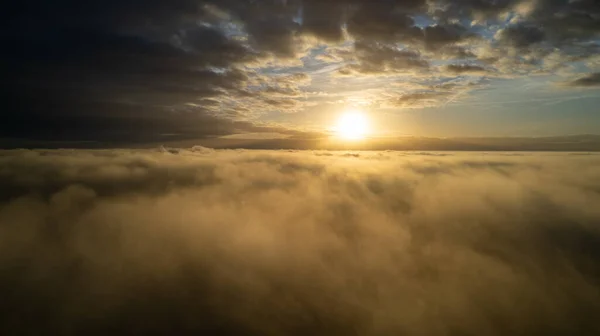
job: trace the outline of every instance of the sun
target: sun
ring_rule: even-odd
[[[358,111],[348,111],[343,114],[339,118],[334,129],[338,137],[348,140],[359,140],[364,138],[368,134],[369,128],[368,118],[362,112]]]

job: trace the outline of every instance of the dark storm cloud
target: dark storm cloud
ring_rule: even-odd
[[[600,268],[599,156],[595,155],[450,153],[352,152],[215,151],[201,146],[186,150],[171,148],[140,151],[12,151],[0,153],[0,281],[3,305],[0,323],[2,334],[56,334],[117,335],[144,334],[297,335],[447,335],[451,334],[598,335]]]

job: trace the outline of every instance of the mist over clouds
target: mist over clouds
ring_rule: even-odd
[[[158,334],[266,335],[590,335],[600,333],[600,173],[600,156],[577,153],[512,153],[268,151],[213,150],[197,146],[193,149],[12,151],[0,151],[0,285],[2,304],[0,323],[3,335],[53,334],[57,335]],[[335,40],[336,30],[318,31],[314,32]]]

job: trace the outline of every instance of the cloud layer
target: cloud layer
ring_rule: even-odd
[[[76,151],[6,151],[0,153],[0,283],[3,294],[2,334],[99,334],[342,335],[590,335],[599,333],[600,295],[600,159],[597,155],[382,152],[274,151],[217,151],[199,147],[188,149]]]

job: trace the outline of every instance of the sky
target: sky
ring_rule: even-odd
[[[122,335],[333,336],[600,335],[600,0],[20,0],[1,7],[0,22],[0,335]]]
[[[594,0],[373,0],[186,0],[158,1],[115,0],[101,1],[17,1],[1,12],[0,34],[3,44],[0,138],[2,146],[92,143],[127,145],[215,139],[230,143],[234,139],[325,139],[335,133],[336,120],[347,111],[359,111],[369,118],[369,139],[409,137],[538,137],[598,134],[600,127],[600,4]]]

